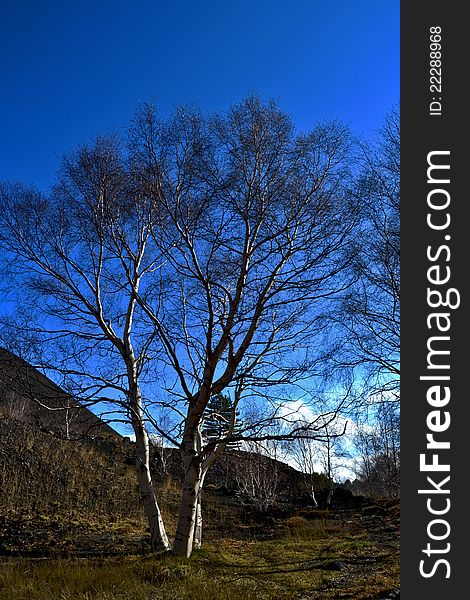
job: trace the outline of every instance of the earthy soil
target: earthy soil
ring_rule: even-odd
[[[5,516],[0,515],[0,555],[37,557],[42,556],[54,557],[63,556],[109,556],[148,553],[150,550],[145,522],[143,518],[117,520],[113,522],[108,519],[89,521],[78,520],[70,521],[43,515],[13,513]],[[325,523],[333,523],[358,536],[364,535],[377,546],[378,552],[399,553],[399,502],[391,500],[377,503],[358,510],[327,511],[312,509],[299,510],[288,518],[276,518],[267,513],[261,521],[253,519],[253,514],[239,512],[239,524],[232,521],[230,533],[215,526],[208,526],[206,537],[209,541],[228,536],[234,539],[260,540],[281,538],[291,526],[301,527],[302,521],[321,521]],[[217,501],[212,498],[210,505],[212,509]],[[279,515],[280,511],[272,511],[272,515]]]

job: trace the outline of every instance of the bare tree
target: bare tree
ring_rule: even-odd
[[[151,446],[155,449],[156,458],[155,462],[161,471],[164,478],[168,477],[170,473],[170,468],[173,462],[173,447],[169,444],[167,435],[162,435],[162,430],[166,434],[172,434],[174,430],[175,426],[171,418],[171,413],[162,409],[158,416],[158,428],[156,431],[152,424],[155,420],[153,415],[149,415],[147,427],[149,431],[149,435]]]
[[[358,219],[352,196],[348,194],[350,145],[347,130],[335,123],[320,125],[307,135],[296,135],[289,118],[272,102],[265,104],[251,96],[232,109],[227,116],[205,119],[198,112],[180,110],[169,125],[159,123],[152,108],[139,113],[133,132],[135,162],[141,166],[143,179],[165,225],[154,234],[154,241],[165,260],[160,273],[166,285],[138,290],[137,302],[155,326],[163,349],[168,393],[176,410],[183,414],[181,449],[185,472],[182,500],[174,547],[176,554],[191,555],[199,501],[206,472],[229,442],[240,440],[263,441],[262,426],[277,417],[275,398],[286,400],[299,382],[313,374],[329,299],[337,297],[350,283],[344,275],[352,260],[351,235]],[[234,419],[228,425],[225,437],[203,444],[200,428],[210,397],[223,392],[233,398],[234,414],[243,396],[244,402],[263,397],[272,413],[249,431],[233,435]],[[318,421],[305,428],[309,435],[325,426]]]
[[[141,193],[117,139],[99,139],[91,147],[84,147],[64,160],[57,185],[49,196],[22,185],[1,185],[0,245],[5,252],[7,273],[16,283],[14,298],[18,306],[28,313],[27,327],[19,325],[19,333],[34,330],[41,353],[37,358],[39,366],[48,368],[73,395],[86,401],[111,400],[113,417],[129,419],[136,437],[136,473],[154,548],[165,548],[169,546],[150,474],[148,437],[144,421],[144,409],[140,381],[153,356],[154,328],[143,325],[135,295],[142,281],[155,270],[160,257],[150,251],[148,243],[157,216],[154,208]]]
[[[355,443],[358,453],[357,477],[354,483],[356,490],[360,493],[372,496],[398,497],[400,492],[400,451],[399,418],[398,409],[392,404],[384,404],[379,407],[378,414],[373,425],[362,424],[358,426],[355,438]]]
[[[318,503],[315,494],[315,489],[318,484],[318,473],[323,473],[328,483],[328,493],[325,505],[330,506],[340,470],[345,466],[344,462],[349,455],[345,448],[345,437],[347,433],[348,422],[338,414],[334,420],[321,414],[319,418],[323,423],[322,434],[320,441],[315,435],[311,438],[305,437],[295,438],[287,442],[286,451],[295,461],[297,468],[303,473],[305,485],[313,504],[317,507]],[[297,424],[308,425],[307,421],[301,419]]]
[[[298,438],[288,442],[287,452],[291,454],[295,462],[295,466],[303,475],[304,483],[309,497],[314,506],[319,506],[315,494],[316,473],[319,472],[319,462],[320,460],[318,443],[314,440],[306,438]]]
[[[10,418],[17,419],[21,419],[27,409],[28,405],[27,398],[21,395],[16,391],[11,389],[6,391],[3,399],[2,406]]]
[[[189,556],[202,537],[201,495],[207,472],[229,443],[310,438],[327,440],[326,428],[336,417],[340,403],[305,425],[291,425],[281,433],[270,433],[269,426],[286,418],[281,405],[311,396],[331,306],[353,282],[354,246],[352,240],[359,216],[356,197],[349,191],[351,144],[347,130],[336,122],[319,125],[306,135],[296,133],[290,120],[273,102],[265,103],[252,96],[231,109],[226,116],[207,118],[195,111],[180,109],[169,123],[159,122],[152,107],[145,107],[137,113],[126,148],[114,138],[102,139],[65,159],[56,188],[47,196],[21,185],[1,186],[0,244],[9,260],[5,269],[17,282],[17,306],[27,307],[27,330],[35,334],[41,353],[36,363],[54,372],[68,391],[89,402],[108,401],[110,418],[130,420],[136,437],[136,471],[154,547],[169,547],[149,469],[148,424],[181,450],[185,474],[174,548],[176,554]],[[201,429],[210,399],[221,392],[231,398],[232,414],[219,438],[203,441]],[[237,412],[241,405],[259,406],[258,417],[236,430]],[[179,424],[173,432],[164,429],[159,421],[158,406],[171,410]],[[159,374],[153,399],[142,391]]]
[[[278,461],[280,460],[278,443],[274,440],[269,440],[263,443],[259,442],[246,442],[244,453],[239,456],[234,466],[234,478],[237,485],[237,490],[240,495],[257,504],[260,510],[264,512],[274,503],[278,494],[279,483],[280,483],[279,465]]]
[[[359,275],[357,282],[343,302],[337,315],[337,322],[341,322],[347,335],[338,338],[339,342],[332,356],[335,364],[351,368],[359,372],[362,380],[363,397],[369,402],[399,402],[400,348],[400,124],[398,110],[392,110],[385,119],[377,144],[362,144],[362,162],[356,190],[358,197],[362,199],[365,218],[362,223],[361,241],[355,267]]]
[[[342,465],[342,461],[347,455],[343,447],[343,441],[346,431],[347,423],[338,428],[338,423],[331,422],[324,425],[324,442],[320,449],[320,454],[323,465],[323,470],[329,482],[329,489],[326,504],[330,508],[335,487],[336,477],[338,470]]]

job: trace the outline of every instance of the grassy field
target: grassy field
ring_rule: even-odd
[[[279,524],[271,539],[211,539],[187,561],[168,554],[93,558],[30,559],[20,558],[4,558],[0,566],[0,599],[5,600],[64,600],[73,599],[116,600],[194,600],[333,599],[370,600],[384,598],[399,586],[398,534],[394,527],[396,511],[385,518],[368,515],[348,515],[340,519],[326,516],[316,519],[295,516]]]

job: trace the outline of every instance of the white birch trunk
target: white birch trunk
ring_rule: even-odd
[[[202,513],[202,493],[205,477],[209,468],[214,464],[220,454],[225,449],[226,443],[220,444],[203,461],[202,456],[202,437],[198,423],[191,423],[192,426],[187,426],[187,432],[183,438],[182,455],[185,474],[182,497],[173,550],[175,555],[189,557],[194,548],[200,548],[202,543],[203,520]],[[194,421],[194,414],[189,413],[188,422]]]
[[[143,503],[144,513],[147,519],[150,532],[151,546],[153,550],[169,550],[170,546],[157,500],[151,476],[149,439],[145,426],[142,410],[142,398],[136,375],[135,360],[131,352],[132,358],[128,359],[127,365],[131,411],[131,420],[136,439],[136,472],[139,490]]]
[[[134,429],[136,436],[136,471],[139,490],[143,503],[144,512],[148,522],[150,532],[151,544],[152,549],[157,550],[169,550],[170,546],[157,500],[151,477],[150,466],[150,462],[149,443],[148,436],[142,424],[138,424]]]
[[[202,507],[201,500],[202,492],[202,486],[200,486],[196,507],[196,513],[194,534],[193,549],[200,549],[202,545],[202,536],[203,526]]]
[[[193,550],[196,536],[200,542],[202,536],[202,516],[200,502],[200,495],[205,474],[203,470],[201,457],[202,447],[202,437],[199,427],[199,416],[196,411],[189,410],[188,419],[181,449],[185,476],[183,487],[182,496],[173,550],[175,555],[189,557]],[[200,519],[200,528],[198,532],[196,524]]]
[[[313,503],[314,507],[318,507],[318,503],[316,499],[315,492],[313,486],[312,486],[310,490],[310,496]]]
[[[65,416],[66,434],[66,439],[69,440],[70,438],[70,431],[69,422],[70,424],[69,417],[69,406],[67,406],[65,412]]]
[[[186,471],[182,495],[180,510],[174,544],[174,553],[178,556],[190,557],[193,549],[195,534],[196,518],[201,479],[201,470],[198,458],[193,455],[192,463]],[[191,460],[187,456],[185,461]]]
[[[200,549],[202,546],[203,522],[202,509],[202,500],[203,488],[206,472],[207,474],[207,467],[203,472],[201,478],[197,497],[196,512],[195,522],[194,537],[193,545],[194,549]]]

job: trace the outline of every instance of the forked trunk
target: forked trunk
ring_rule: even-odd
[[[182,456],[185,474],[180,511],[173,550],[175,555],[189,557],[194,548],[200,548],[202,543],[202,529],[203,524],[202,511],[202,493],[205,477],[209,468],[213,465],[220,453],[224,449],[226,444],[221,444],[203,460],[201,431],[197,423],[183,436]]]

